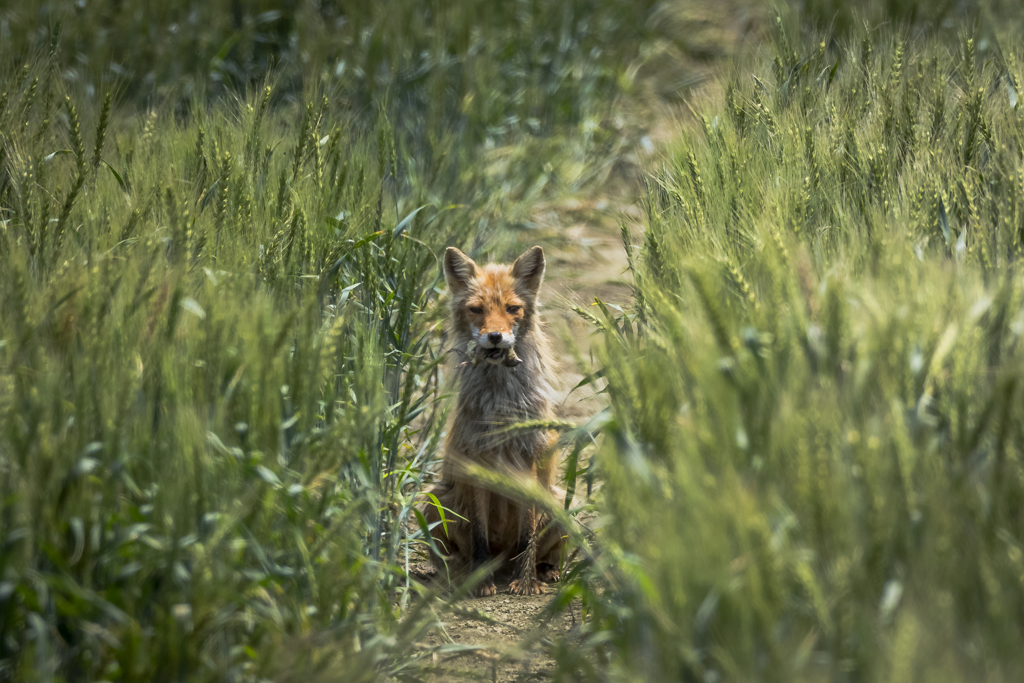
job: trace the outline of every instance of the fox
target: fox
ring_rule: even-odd
[[[509,592],[518,595],[543,594],[545,584],[557,582],[564,535],[535,508],[498,494],[465,477],[462,465],[469,462],[512,475],[533,477],[556,501],[566,494],[555,485],[557,471],[551,455],[557,438],[553,431],[542,429],[510,431],[502,428],[529,420],[553,419],[555,367],[547,337],[540,323],[539,296],[546,265],[543,249],[534,245],[510,265],[494,263],[480,266],[454,246],[446,250],[443,265],[450,296],[450,324],[448,333],[457,356],[456,372],[457,394],[456,405],[444,447],[440,482],[431,490],[441,507],[455,514],[442,517],[437,505],[427,504],[425,514],[435,545],[444,555],[432,554],[432,562],[439,572],[444,564],[454,575],[464,575],[497,558],[515,566]],[[497,594],[493,573],[479,583],[474,592],[479,598]]]

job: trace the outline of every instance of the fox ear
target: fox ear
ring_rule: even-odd
[[[476,263],[457,248],[448,246],[444,259],[444,270],[449,289],[454,293],[461,293],[467,289],[471,280],[475,278],[478,269]]]
[[[521,289],[532,297],[536,297],[539,291],[542,282],[545,269],[545,260],[543,249],[539,246],[534,246],[519,257],[512,266],[512,275]]]

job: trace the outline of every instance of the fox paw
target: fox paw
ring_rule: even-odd
[[[478,585],[474,590],[474,595],[477,597],[487,597],[497,595],[497,588],[492,578],[487,578]]]
[[[560,577],[560,572],[556,566],[548,564],[543,564],[538,566],[538,576],[539,580],[545,583],[554,583],[559,581]]]
[[[509,592],[515,595],[525,596],[530,595],[539,595],[545,593],[543,584],[537,577],[525,580],[514,580],[510,583]]]

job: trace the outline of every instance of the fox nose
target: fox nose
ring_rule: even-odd
[[[490,332],[487,336],[488,340],[493,344],[499,344],[502,340],[502,333],[498,332]]]

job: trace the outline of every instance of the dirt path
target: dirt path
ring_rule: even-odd
[[[628,186],[614,199],[603,193],[597,197],[574,197],[535,206],[530,219],[539,229],[531,233],[531,244],[542,244],[547,258],[547,274],[542,292],[545,322],[561,362],[559,389],[566,398],[557,410],[558,418],[582,423],[605,405],[605,399],[589,386],[571,392],[583,377],[576,354],[588,357],[592,329],[571,310],[572,305],[588,306],[596,297],[610,303],[627,304],[630,298],[628,265],[619,227],[623,220],[638,234],[640,214],[633,200],[639,187]],[[469,679],[501,681],[540,679],[553,663],[540,654],[535,635],[555,589],[550,589],[546,595],[522,597],[507,593],[509,578],[495,575],[498,592],[497,596],[461,600],[456,612],[445,615],[440,629],[425,640],[426,647],[449,643],[479,647],[470,653],[435,658],[432,664],[436,672],[433,681],[459,681]],[[544,625],[565,632],[580,622],[578,605]],[[413,565],[413,573],[428,580],[433,571],[429,564],[421,560]]]
[[[588,385],[572,392],[584,375],[577,361],[577,355],[589,361],[593,329],[570,308],[575,304],[585,309],[597,300],[626,306],[631,299],[630,280],[626,253],[619,227],[619,220],[630,224],[634,232],[639,231],[639,211],[634,203],[616,202],[592,198],[568,200],[555,207],[539,207],[538,211],[560,222],[556,238],[543,241],[549,264],[544,296],[546,300],[545,321],[555,342],[555,349],[560,354],[561,366],[559,376],[563,401],[558,410],[559,418],[576,421],[591,416],[606,404],[601,397],[594,395],[596,387]]]
[[[639,235],[641,214],[635,200],[640,189],[638,183],[620,187],[616,197],[605,191],[595,196],[573,197],[534,207],[532,220],[540,229],[531,237],[545,248],[548,267],[542,298],[545,304],[544,317],[561,361],[559,383],[562,396],[567,397],[558,408],[558,418],[581,423],[607,404],[603,395],[595,394],[595,387],[588,386],[572,391],[584,376],[576,356],[588,357],[591,341],[591,327],[570,309],[573,304],[587,307],[597,298],[610,303],[628,305],[631,297],[627,258],[619,227],[624,222],[634,235]],[[432,634],[425,644],[429,646],[445,643],[479,646],[480,650],[434,661],[438,672],[433,681],[450,681],[472,679],[506,681],[541,679],[552,664],[540,651],[535,637],[554,590],[543,596],[522,597],[509,595],[507,577],[495,576],[499,594],[493,597],[464,599],[459,605],[459,612],[446,617],[439,632]],[[578,605],[543,626],[566,632],[580,622]],[[420,564],[417,570],[429,573],[429,567]]]
[[[434,665],[439,673],[432,679],[439,682],[461,680],[472,678],[501,682],[542,678],[545,671],[551,668],[552,662],[537,651],[537,647],[523,644],[536,642],[540,629],[553,628],[569,632],[580,620],[578,608],[567,614],[563,613],[549,623],[540,621],[551,598],[547,595],[522,597],[499,593],[496,597],[467,599],[461,603],[462,613],[455,615],[442,625],[443,633],[429,635],[426,645],[437,645],[443,642],[477,646],[482,648],[474,653],[435,659]]]
[[[591,385],[572,391],[584,376],[575,355],[589,356],[592,328],[570,309],[573,304],[588,306],[596,297],[611,303],[627,305],[631,297],[627,259],[619,227],[623,222],[638,235],[641,215],[635,203],[639,185],[622,187],[615,198],[605,191],[596,196],[573,197],[534,207],[531,219],[539,229],[530,237],[545,248],[548,266],[542,297],[544,304],[544,320],[562,362],[559,377],[560,394],[567,397],[558,408],[558,418],[581,423],[607,404]],[[523,597],[508,594],[508,577],[495,576],[499,593],[494,597],[466,599],[459,603],[458,612],[446,615],[438,632],[431,634],[424,645],[431,646],[449,643],[480,647],[471,653],[435,659],[435,682],[473,679],[499,681],[539,679],[553,664],[540,653],[536,635],[554,590],[550,588],[547,595]],[[544,628],[566,632],[580,622],[578,605],[544,624]],[[427,577],[432,571],[425,562],[417,563],[413,571]]]
[[[719,0],[715,2],[666,2],[659,11],[664,34],[687,37],[660,45],[660,56],[645,66],[650,71],[647,97],[659,100],[657,110],[632,119],[640,124],[622,132],[630,142],[614,176],[597,187],[533,207],[530,221],[539,229],[531,234],[531,242],[545,247],[548,265],[544,289],[545,319],[561,360],[560,389],[565,399],[557,411],[560,418],[580,423],[607,404],[591,385],[572,391],[584,376],[576,358],[589,358],[592,328],[570,309],[572,304],[588,307],[597,297],[605,302],[628,305],[631,299],[628,263],[619,226],[626,225],[636,245],[642,233],[642,214],[639,206],[641,169],[648,168],[652,157],[671,142],[682,121],[688,117],[678,98],[672,107],[664,104],[667,93],[675,97],[684,89],[688,98],[720,97],[717,66],[744,47],[744,40],[754,40],[765,24],[765,15],[752,0]],[[551,596],[516,597],[507,593],[507,582],[498,581],[498,596],[463,600],[459,613],[448,616],[439,632],[430,636],[429,644],[448,642],[481,647],[477,652],[435,662],[438,681],[474,679],[505,681],[541,679],[552,664],[541,653],[534,637]],[[578,606],[548,622],[543,628],[568,631],[579,623]]]

